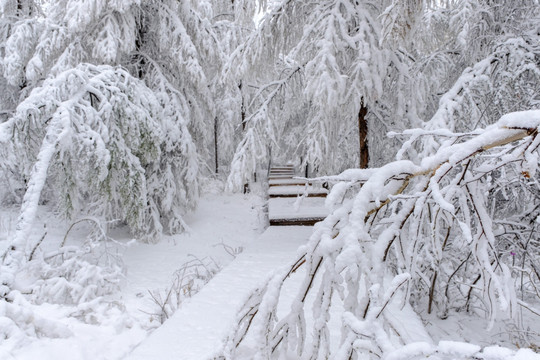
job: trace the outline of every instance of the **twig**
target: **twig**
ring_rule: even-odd
[[[41,244],[45,238],[47,234],[47,231],[45,231],[45,232],[40,239],[33,248],[29,256],[29,261],[33,261],[32,260],[34,256],[35,252],[37,249]]]

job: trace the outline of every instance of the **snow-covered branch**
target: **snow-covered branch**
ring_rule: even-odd
[[[517,245],[498,231],[494,220],[508,216],[500,192],[512,189],[516,198],[525,199],[536,185],[525,181],[535,174],[538,165],[540,110],[506,114],[494,125],[477,131],[469,139],[457,135],[454,142],[445,141],[437,152],[418,163],[406,160],[394,161],[378,169],[350,170],[338,176],[323,179],[349,183],[362,183],[358,193],[319,224],[296,262],[288,270],[270,280],[265,287],[258,290],[257,302],[245,305],[259,310],[251,317],[244,317],[239,329],[243,334],[231,336],[238,344],[230,343],[227,351],[231,351],[250,335],[250,328],[257,329],[252,340],[261,345],[257,356],[265,357],[274,352],[304,354],[309,358],[348,358],[353,355],[365,358],[377,358],[387,356],[403,346],[418,346],[414,337],[407,336],[396,329],[397,321],[420,323],[420,313],[435,312],[444,319],[450,311],[473,311],[487,318],[492,325],[498,318],[515,319],[518,309],[518,293],[525,298],[535,298],[535,293],[521,287],[507,255]],[[289,310],[278,318],[279,294],[290,273],[298,270],[299,264],[305,264],[305,277]],[[341,342],[334,344],[328,336],[328,315],[340,312],[343,318]],[[312,309],[314,331],[310,336],[304,332],[306,311]],[[343,186],[335,186],[329,197],[342,198]],[[530,208],[516,199],[517,214]],[[526,257],[538,258],[538,253],[528,249]],[[440,346],[435,351],[441,355],[450,354]],[[263,338],[256,334],[271,334]]]

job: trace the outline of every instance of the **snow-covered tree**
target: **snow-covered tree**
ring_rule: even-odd
[[[283,1],[274,3],[256,31],[235,53],[237,61],[229,70],[243,72],[257,88],[248,107],[247,132],[236,153],[229,185],[234,185],[253,169],[245,169],[251,158],[259,160],[269,155],[264,150],[271,144],[277,149],[272,153],[284,153],[302,158],[320,172],[334,172],[361,163],[363,167],[368,165],[368,152],[376,164],[391,158],[387,150],[389,141],[383,136],[389,130],[401,130],[418,121],[414,111],[418,101],[413,82],[408,77],[410,60],[403,48],[414,31],[416,19],[424,8],[409,2],[399,8],[408,10],[414,21],[400,25],[406,32],[401,39],[388,40],[389,35],[384,36],[383,29],[388,33],[397,32],[398,24],[384,24],[385,7],[392,2],[346,1]],[[267,146],[258,146],[251,138],[263,143]],[[372,145],[368,147],[368,138]]]
[[[81,214],[93,215],[103,219],[118,219],[126,221],[137,236],[154,242],[162,230],[162,218],[177,222],[175,197],[161,194],[162,189],[152,178],[160,167],[164,125],[159,121],[163,110],[151,90],[124,70],[107,66],[96,66],[83,64],[46,81],[32,91],[28,98],[19,105],[15,116],[1,125],[1,142],[5,151],[14,153],[19,163],[9,165],[21,171],[26,186],[16,230],[7,252],[3,258],[3,284],[8,285],[11,281],[4,279],[11,271],[16,272],[34,245],[27,243],[40,199],[45,198],[53,201],[69,218]],[[50,188],[54,193],[46,192]]]
[[[235,72],[231,73],[223,72],[223,68],[228,62],[234,51],[254,29],[254,16],[257,3],[247,0],[230,1],[226,0],[213,0],[213,10],[212,26],[216,35],[220,40],[218,44],[220,62],[212,82],[212,90],[214,97],[216,114],[215,115],[215,170],[221,174],[228,174],[235,148],[242,136],[242,131],[244,127],[246,101],[245,96],[247,86],[241,74]]]
[[[494,125],[466,134],[455,134],[441,129],[436,135],[447,139],[436,153],[417,162],[402,160],[391,162],[379,168],[348,170],[339,175],[319,179],[336,183],[328,199],[337,209],[319,224],[294,264],[273,276],[249,298],[239,315],[239,325],[230,337],[225,353],[232,357],[247,338],[255,347],[257,359],[291,356],[313,359],[328,358],[336,359],[421,358],[468,358],[481,353],[479,347],[469,348],[470,353],[460,353],[460,348],[431,343],[421,318],[433,312],[443,319],[457,312],[466,312],[489,319],[490,326],[502,319],[521,329],[523,316],[540,316],[535,306],[539,300],[540,278],[537,267],[539,250],[537,246],[538,188],[537,178],[540,120],[540,110],[507,114]],[[294,273],[300,271],[305,267],[295,298],[285,312],[279,310],[281,293]],[[341,336],[330,333],[329,322],[336,315],[341,324]],[[354,191],[352,199],[341,204],[346,191]],[[418,128],[408,134],[430,133]],[[403,325],[416,329],[407,332]]]
[[[462,1],[443,2],[433,1],[396,1],[374,2],[369,1],[273,2],[268,5],[270,9],[253,35],[237,49],[229,71],[241,74],[256,88],[248,104],[246,126],[254,129],[246,134],[236,152],[230,183],[233,187],[246,180],[253,167],[253,161],[260,161],[269,155],[264,151],[271,145],[276,148],[273,153],[287,154],[286,158],[302,158],[323,173],[332,173],[360,163],[367,164],[367,152],[373,165],[380,165],[390,160],[401,143],[383,136],[389,131],[401,131],[411,126],[416,127],[433,116],[439,109],[439,98],[456,84],[459,74],[483,60],[495,56],[499,59],[476,75],[476,85],[460,95],[464,99],[476,98],[463,105],[463,113],[456,117],[456,122],[469,129],[484,125],[510,111],[530,108],[534,102],[536,78],[534,74],[537,31],[534,21],[537,1],[520,2]],[[503,56],[519,47],[514,55]],[[296,116],[303,112],[302,121]]]
[[[376,39],[361,54],[372,56],[365,67],[360,56],[351,55],[360,43],[346,42],[347,20],[333,22],[328,19],[346,19],[352,12],[345,1],[309,3],[282,1],[261,27],[261,32],[241,49],[243,59],[267,59],[278,52],[281,59],[266,65],[285,64],[281,69],[298,69],[302,79],[296,92],[287,78],[291,71],[282,71],[267,87],[250,120],[260,135],[246,138],[238,152],[238,167],[229,180],[234,184],[241,179],[242,162],[256,154],[253,149],[265,149],[264,137],[275,140],[283,135],[275,130],[290,118],[289,109],[318,109],[307,118],[322,117],[310,125],[301,120],[303,134],[313,132],[310,150],[336,167],[348,163],[330,154],[348,139],[335,125],[351,130],[338,114],[355,114],[356,108],[342,100],[362,96],[371,117],[370,132],[380,123],[387,130],[398,129],[404,142],[396,161],[368,170],[349,170],[336,177],[319,178],[335,184],[328,201],[336,210],[318,226],[296,262],[254,292],[239,315],[239,322],[225,352],[232,357],[244,341],[256,346],[258,359],[288,356],[337,359],[390,357],[401,359],[402,346],[416,341],[401,330],[399,322],[415,323],[423,334],[422,315],[434,313],[442,319],[462,311],[488,320],[491,325],[499,320],[525,332],[523,318],[537,315],[539,281],[535,230],[538,198],[538,133],[539,35],[537,26],[538,2],[470,1],[391,1],[381,5],[357,1],[354,6],[367,6],[364,17],[372,14],[371,21],[358,21],[358,27]],[[280,293],[294,273],[306,266],[304,279],[289,310],[283,313]],[[416,343],[410,345],[410,358],[457,356],[448,346]],[[337,314],[342,325],[341,334],[330,334],[328,322]],[[278,36],[268,48],[264,38],[281,30],[291,36]],[[352,86],[349,82],[355,63],[362,69]],[[340,106],[330,119],[334,122],[322,121],[333,106]],[[478,347],[459,357],[482,356]],[[272,119],[270,103],[277,107],[280,120]],[[304,47],[297,47],[310,33],[314,41]],[[355,147],[348,143],[342,152],[348,156]],[[292,107],[284,104],[302,97],[308,104],[299,101]],[[382,70],[370,60],[382,58]],[[310,137],[295,136],[294,145]],[[502,117],[506,113],[519,110],[531,110]],[[365,90],[365,79],[376,80]],[[302,22],[314,13],[316,21]],[[284,88],[297,95],[291,100]],[[413,124],[420,129],[402,131]],[[424,31],[434,36],[419,36]]]
[[[118,290],[123,270],[117,258],[108,262],[106,224],[119,221],[127,224],[135,237],[148,242],[158,241],[162,233],[176,233],[184,230],[183,215],[194,207],[199,194],[200,167],[212,157],[209,150],[214,112],[211,88],[206,75],[219,72],[212,67],[220,64],[216,45],[219,41],[209,21],[211,8],[207,2],[89,0],[83,1],[64,0],[45,3],[42,10],[32,1],[6,1],[1,2],[1,81],[9,91],[2,93],[2,121],[0,125],[0,169],[8,187],[2,186],[2,201],[20,202],[22,206],[14,233],[9,235],[9,244],[1,255],[0,276],[0,320],[4,325],[0,337],[16,342],[29,336],[69,336],[69,331],[38,316],[27,301],[82,305],[81,309],[90,309],[103,303],[103,296]],[[83,247],[69,246],[63,242],[57,251],[44,253],[41,247],[44,237],[36,239],[31,235],[38,205],[45,204],[69,218],[89,220],[100,229],[98,240],[88,240]],[[28,281],[23,284],[17,278],[23,277]]]
[[[479,126],[485,126],[506,113],[514,111],[538,108],[539,101],[538,94],[539,67],[537,59],[539,52],[538,43],[539,35],[535,19],[538,15],[538,1],[512,2],[484,1],[459,1],[455,3],[433,2],[423,25],[430,29],[436,35],[422,45],[427,56],[415,66],[415,72],[421,79],[419,86],[429,88],[430,97],[425,99],[427,103],[424,119],[430,119],[424,126],[432,130],[444,128],[452,131],[467,132]],[[421,142],[423,148],[422,155],[429,154],[439,146],[437,141],[426,140]]]
[[[137,157],[150,157],[157,161],[143,161],[144,179],[143,196],[138,199],[141,205],[149,198],[144,207],[152,216],[143,221],[127,221],[134,232],[150,240],[162,232],[163,226],[169,233],[182,230],[181,214],[193,207],[198,196],[198,177],[200,164],[211,160],[210,146],[214,114],[211,90],[205,74],[218,71],[211,68],[219,54],[215,47],[218,41],[207,18],[210,7],[207,3],[180,3],[173,1],[115,1],[95,0],[82,2],[65,0],[47,4],[46,13],[36,12],[22,20],[12,21],[4,48],[3,67],[5,80],[14,87],[24,87],[17,116],[24,123],[20,114],[28,110],[29,102],[41,110],[33,115],[39,117],[36,128],[27,127],[28,142],[39,143],[44,129],[40,129],[47,119],[36,99],[29,100],[32,88],[37,92],[51,92],[55,94],[50,100],[66,97],[63,91],[73,91],[70,77],[66,75],[76,68],[75,77],[96,79],[95,68],[84,63],[113,66],[108,73],[110,84],[125,82],[129,76],[139,78],[145,82],[141,86],[152,93],[146,105],[148,113],[160,134],[160,138],[151,139],[152,146],[147,154],[143,151],[136,153]],[[117,96],[114,102],[118,112],[125,105],[127,112],[130,106],[129,89],[119,89],[105,91],[99,99],[89,90],[82,107],[90,107],[84,111],[91,111],[110,100],[107,96]],[[30,152],[21,157],[28,162],[11,163],[10,173],[28,177],[36,154],[35,146],[19,148]],[[72,194],[57,203],[67,216],[77,215],[76,197]],[[78,188],[70,165],[63,174],[65,182],[70,184],[71,193],[84,193],[86,189]],[[123,116],[115,120],[102,118],[111,114],[98,112],[104,125],[122,121]],[[111,194],[117,203],[113,207],[126,203],[119,201],[118,190],[111,186]],[[116,211],[99,214],[100,209],[94,208],[95,214],[109,219]],[[128,145],[119,152],[127,151],[132,144],[123,138],[121,146]],[[131,73],[121,72],[119,66],[126,68]],[[127,214],[134,210],[128,207],[122,211]],[[146,221],[146,228],[143,232],[142,224]],[[6,19],[12,16],[5,12]],[[85,76],[81,71],[90,71]],[[118,133],[123,137],[130,134]],[[6,142],[16,140],[6,138]]]
[[[35,244],[29,242],[29,235],[38,205],[43,202],[53,205],[69,219],[87,215],[105,221],[124,221],[135,236],[145,241],[157,242],[162,233],[176,233],[186,228],[181,216],[194,207],[199,193],[200,164],[208,161],[211,156],[209,149],[214,113],[210,89],[206,74],[216,57],[215,45],[218,41],[207,19],[205,3],[165,1],[116,1],[94,0],[84,2],[67,0],[48,3],[43,12],[32,2],[5,2],[3,20],[8,24],[4,32],[6,40],[2,44],[2,68],[5,81],[16,90],[14,104],[16,108],[0,130],[3,176],[9,179],[13,202],[20,198],[22,206],[15,233],[3,260],[2,294],[9,293],[14,275],[24,263]],[[32,9],[19,16],[21,9]]]
[[[18,27],[15,25],[19,22],[23,23],[27,22],[38,13],[40,10],[33,0],[5,0],[0,3],[0,84],[3,89],[2,94],[0,94],[0,122],[5,121],[13,112],[18,102],[20,92],[24,91],[25,85],[24,83],[14,85],[9,83],[5,75],[9,70],[5,68],[6,41],[13,35],[14,39],[22,39],[23,33],[29,31],[29,27]],[[27,61],[29,53],[27,44],[21,44],[21,53],[14,55],[16,61]],[[7,64],[8,68],[11,65]]]

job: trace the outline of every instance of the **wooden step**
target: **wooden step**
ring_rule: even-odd
[[[271,224],[287,224],[304,221],[303,218],[308,223],[313,223],[314,219],[323,219],[329,214],[329,210],[324,206],[325,202],[325,198],[315,197],[310,197],[302,199],[299,203],[296,198],[277,197],[268,199],[268,216]]]
[[[293,175],[272,175],[268,177],[268,180],[272,180],[287,179],[292,179],[293,177]]]
[[[293,172],[284,172],[286,171],[272,172],[272,170],[269,174],[270,176],[275,175],[295,175],[295,173]]]
[[[313,184],[311,182],[307,182],[295,181],[294,179],[290,179],[293,181],[289,182],[278,182],[275,180],[271,182],[269,182],[269,187],[284,186],[305,186],[306,184],[311,185]],[[290,180],[288,179],[278,179],[281,180]]]
[[[278,171],[289,172],[293,172],[296,170],[293,168],[270,168],[270,171]]]
[[[306,184],[311,185],[314,183],[308,180],[298,179],[272,179],[274,180],[269,180],[269,185],[270,187],[277,186],[305,186]]]
[[[289,194],[283,193],[285,194],[269,194],[269,198],[295,198],[302,195],[303,194]],[[307,197],[319,197],[323,198],[327,196],[327,193],[325,192],[308,192]]]
[[[269,199],[268,204],[268,214],[270,226],[312,226],[316,223],[321,221],[328,215],[328,211],[324,206],[324,199],[328,193],[327,189],[318,187],[314,187],[312,181],[292,178],[297,175],[293,166],[275,166],[270,169],[268,179],[268,195]],[[304,196],[302,199],[296,199],[300,196]]]
[[[275,177],[286,176],[290,177],[291,178],[295,176],[297,176],[293,173],[294,174],[279,173],[275,173],[273,174],[269,174],[269,178]]]
[[[270,219],[270,226],[312,226],[321,221],[325,219],[322,217],[313,217],[311,218],[299,218],[295,219],[295,218],[274,219]]]
[[[325,197],[328,193],[327,189],[321,188],[315,188],[312,186],[308,186],[306,190],[306,185],[296,186],[292,186],[274,186],[269,188],[268,192],[269,198],[284,197],[297,197],[303,195],[307,192],[307,197]]]

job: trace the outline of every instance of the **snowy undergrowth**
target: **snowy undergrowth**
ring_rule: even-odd
[[[65,235],[71,224],[60,221],[46,206],[39,209],[36,223],[32,231],[33,243],[43,240],[34,253],[33,259],[16,275],[16,288],[7,300],[0,303],[0,359],[120,359],[162,322],[156,314],[156,303],[151,294],[164,294],[172,285],[182,269],[186,287],[182,287],[174,306],[167,309],[169,315],[186,297],[191,295],[208,281],[218,268],[223,266],[234,258],[225,250],[223,244],[238,251],[260,231],[258,216],[260,208],[258,195],[221,195],[222,185],[212,182],[203,186],[207,193],[201,200],[199,208],[186,219],[191,232],[180,235],[164,237],[160,243],[153,245],[133,242],[126,228],[118,227],[109,232],[110,238],[101,243],[87,240],[92,225],[86,221],[73,227],[66,238]],[[17,209],[2,209],[0,248],[4,253],[7,240],[12,233]],[[193,266],[193,259],[198,259],[209,268],[205,274],[199,266]],[[64,247],[59,247],[65,241]]]
[[[67,230],[65,225],[49,212],[48,207],[42,207],[31,236],[37,239],[28,254],[28,259],[15,275],[14,288],[0,304],[0,317],[1,329],[0,354],[2,359],[19,358],[15,355],[21,348],[32,353],[35,344],[39,343],[51,345],[61,343],[60,347],[69,346],[71,342],[84,327],[106,329],[112,326],[119,333],[132,330],[135,324],[125,312],[123,305],[114,299],[114,294],[118,292],[125,277],[125,271],[120,252],[123,247],[107,236],[95,221],[88,221],[94,226],[82,226],[74,230],[69,238],[71,226]],[[2,240],[3,246],[12,234],[12,228],[7,226]],[[15,216],[6,211],[2,214],[9,219]],[[47,354],[40,354],[40,358],[47,358]],[[61,228],[65,233],[62,237]]]
[[[533,346],[516,351],[519,347],[515,337],[524,335],[508,321],[497,321],[491,330],[486,330],[490,322],[475,315],[452,312],[446,319],[424,313],[417,314],[410,306],[404,306],[398,301],[392,301],[386,308],[385,319],[391,323],[395,337],[392,341],[407,341],[409,344],[385,355],[384,359],[414,360],[427,359],[437,360],[448,359],[500,360],[505,359],[538,360],[538,356],[534,352],[539,350]],[[280,290],[279,296],[275,292],[273,300],[276,304],[276,317],[283,320],[293,307],[297,291],[306,276],[306,270],[302,265],[294,273],[290,274],[287,281]],[[338,350],[337,345],[341,338],[340,330],[343,324],[343,303],[337,293],[332,293],[332,300],[325,323],[329,330],[330,350],[333,352]],[[313,318],[320,315],[319,311],[313,312],[317,307],[317,293],[309,292],[305,298],[304,329],[306,330],[304,344],[310,347],[313,342],[314,329],[322,325]],[[239,360],[254,360],[256,350],[262,348],[255,332],[264,332],[265,328],[258,328],[246,335],[230,359]],[[531,330],[531,336],[538,327],[535,317],[527,317],[523,325]],[[310,359],[309,354],[298,355],[291,352],[284,359]],[[315,277],[312,287],[319,288],[322,282],[321,277]],[[302,339],[286,340],[292,345],[302,343]],[[254,318],[253,328],[261,324]],[[279,358],[276,353],[270,359]]]

